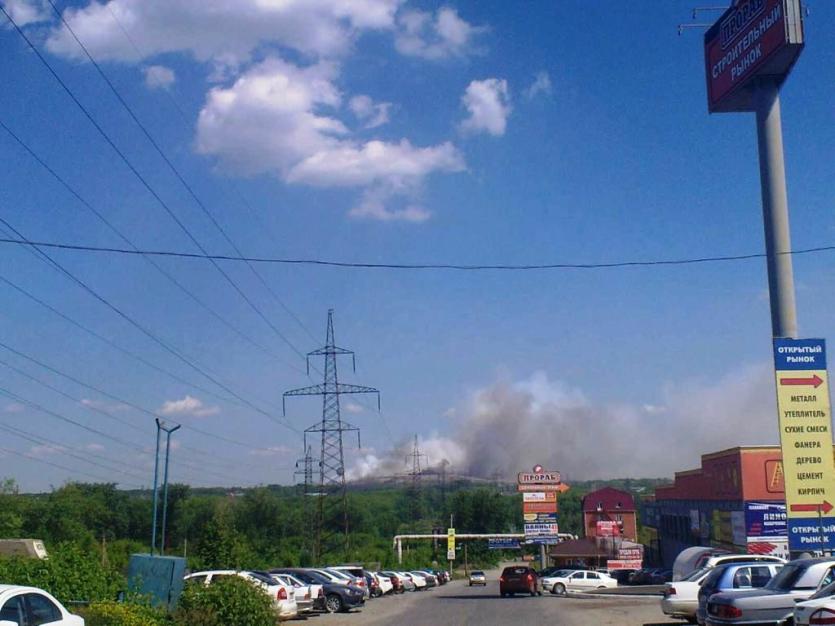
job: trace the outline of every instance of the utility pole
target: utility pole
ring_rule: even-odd
[[[411,478],[411,486],[409,496],[412,522],[418,522],[422,514],[421,497],[421,481],[422,475],[421,458],[425,458],[428,465],[428,457],[420,452],[418,439],[418,435],[415,433],[412,453],[408,454],[405,458],[407,465],[411,459],[411,470],[409,474]]]
[[[167,518],[167,498],[168,474],[170,447],[170,438],[171,434],[180,428],[180,424],[170,428],[166,428],[164,423],[158,417],[155,420],[157,426],[155,459],[154,478],[152,514],[152,529],[150,554],[154,555],[157,548],[156,536],[158,517],[158,487],[159,453],[161,432],[166,432],[166,450],[164,476],[164,482],[162,536],[162,548],[164,551],[166,516]]]
[[[336,346],[334,338],[333,312],[330,308],[328,316],[325,346],[307,354],[307,370],[309,375],[309,361],[311,356],[323,356],[325,364],[323,383],[288,391],[283,394],[285,401],[288,396],[323,396],[322,421],[304,430],[304,443],[307,450],[307,435],[317,433],[320,437],[319,488],[315,528],[314,559],[318,562],[324,552],[323,547],[333,550],[330,539],[341,533],[343,538],[342,548],[347,557],[349,545],[349,525],[344,460],[343,433],[356,431],[359,445],[359,428],[341,420],[339,396],[347,394],[377,394],[379,411],[380,401],[379,389],[370,387],[339,383],[337,372],[337,356],[351,356],[354,372],[356,368],[356,360],[353,352]]]

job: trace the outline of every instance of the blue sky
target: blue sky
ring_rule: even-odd
[[[112,0],[106,5],[61,1],[58,9],[184,178],[242,251],[252,255],[376,262],[502,263],[599,262],[756,253],[763,249],[753,114],[707,115],[700,30],[677,34],[676,24],[689,21],[692,3],[538,2],[435,3],[382,0],[268,3]],[[384,473],[399,472],[399,444],[416,433],[425,439],[432,463],[446,457],[464,473],[491,467],[507,473],[544,460],[524,458],[526,448],[542,434],[551,462],[571,476],[662,475],[685,468],[719,446],[777,441],[769,374],[770,330],[764,261],[657,268],[518,272],[386,271],[293,266],[259,266],[278,303],[243,264],[221,266],[298,351],[307,352],[323,342],[327,308],[335,308],[337,342],[358,352],[357,375],[342,364],[343,381],[378,386],[384,395],[382,416],[363,406],[349,406],[344,418],[362,427],[364,451],[349,450],[349,464]],[[247,445],[233,445],[187,429],[178,434],[173,478],[196,484],[288,482],[303,447],[296,431],[141,365],[1,283],[0,341],[133,404]],[[302,360],[206,261],[163,259],[158,264],[268,353],[254,347],[195,303],[142,258],[52,251],[54,258],[120,309],[267,412],[279,417],[282,391],[308,384]],[[0,15],[0,120],[138,247],[194,251],[194,245],[95,130],[13,28]],[[806,23],[807,46],[781,94],[794,247],[830,246],[835,238],[832,153],[835,146],[835,49],[830,44],[835,5],[813,1]],[[3,0],[2,4],[103,129],[207,251],[233,252],[136,126],[69,34],[42,0]],[[151,482],[148,455],[2,397],[0,423],[61,444],[39,444],[4,431],[4,455],[0,474],[14,476],[26,489],[41,489],[87,473],[132,485]],[[123,243],[0,129],[0,216],[33,240],[119,246]],[[111,341],[200,386],[225,395],[25,249],[0,245],[0,274]],[[1,387],[53,411],[145,449],[153,443],[153,419],[1,349],[0,357],[86,404],[57,394],[0,365]],[[794,259],[801,336],[833,336],[833,256],[828,252]],[[577,461],[561,446],[572,430],[593,433],[617,423],[616,439],[582,443]],[[459,450],[475,430],[484,441],[515,437],[513,458],[490,459],[495,449]],[[286,419],[299,431],[320,418],[317,399],[291,401]],[[623,441],[662,425],[667,439],[630,451]],[[588,463],[606,442],[622,451],[609,462]],[[79,456],[128,469],[129,477],[84,462]],[[90,403],[138,427],[131,429],[89,409]],[[490,433],[495,420],[517,425],[516,432]]]

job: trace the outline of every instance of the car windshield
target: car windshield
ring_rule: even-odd
[[[571,572],[571,570],[561,569],[560,570],[556,570],[550,573],[548,577],[563,577],[567,575]]]
[[[682,581],[695,582],[703,576],[708,572],[709,572],[711,568],[703,567],[692,572],[688,575],[683,578],[682,577]]]
[[[272,576],[258,572],[253,572],[251,571],[247,573],[253,578],[265,584],[269,585],[273,585],[277,584],[275,579]]]
[[[485,574],[481,571],[473,571],[472,574],[474,576],[482,576]]]
[[[718,583],[725,571],[725,568],[717,567],[712,570],[707,576],[701,584],[703,589],[713,589],[717,587]]]
[[[819,590],[808,599],[812,600],[815,599],[828,598],[835,595],[835,582],[832,582]]]
[[[782,591],[787,591],[792,589],[800,578],[805,572],[807,568],[798,564],[790,564],[783,567],[769,582],[765,587],[767,590]]]

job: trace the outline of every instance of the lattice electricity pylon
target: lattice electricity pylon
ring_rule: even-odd
[[[314,474],[313,467],[314,458],[312,454],[312,446],[307,446],[305,456],[296,461],[294,475],[295,478],[301,476],[303,480],[302,503],[304,547],[312,553],[314,548],[314,536],[313,529],[314,525],[313,506],[312,498],[316,495],[314,491],[314,482],[313,478]]]
[[[422,515],[421,486],[422,469],[421,468],[421,458],[425,458],[428,465],[428,457],[420,452],[417,433],[414,437],[414,441],[412,453],[406,456],[406,464],[411,460],[412,468],[409,474],[411,477],[411,489],[410,498],[411,517],[413,522],[418,521]]]
[[[323,546],[330,548],[331,539],[341,531],[344,539],[343,546],[347,557],[349,542],[349,527],[343,445],[343,432],[356,431],[360,445],[359,428],[341,420],[339,395],[372,393],[377,395],[379,411],[380,403],[380,391],[371,387],[338,383],[336,356],[351,355],[354,372],[356,365],[354,352],[335,346],[333,323],[333,309],[328,314],[326,346],[307,354],[307,367],[309,375],[309,360],[311,356],[323,356],[325,361],[324,379],[322,384],[287,391],[283,395],[283,402],[290,396],[322,395],[323,399],[322,421],[306,429],[304,437],[306,449],[308,434],[318,433],[321,439],[319,469],[319,480],[320,484],[315,529],[314,558],[318,561],[323,553]],[[331,504],[326,507],[325,500],[331,495]]]

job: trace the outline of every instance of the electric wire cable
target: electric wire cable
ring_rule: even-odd
[[[71,475],[79,474],[95,480],[103,484],[115,484],[111,478],[103,478],[97,475],[86,472],[82,470],[75,469],[44,459],[37,457],[33,455],[2,447],[0,447],[0,453],[4,454],[8,454],[21,457],[28,460],[33,461],[59,469],[67,472]],[[137,484],[119,482],[118,484],[137,489],[143,489],[143,485]]]
[[[61,186],[120,239],[134,250],[139,250],[134,242],[111,222],[62,177],[20,137],[0,119],[0,127],[25,151],[55,179]],[[297,371],[302,371],[299,367],[286,361],[274,352],[248,335],[221,315],[151,257],[143,255],[142,258],[202,308],[229,329],[248,343],[277,361]]]
[[[82,407],[87,410],[96,413],[148,436],[151,431],[143,428],[128,420],[121,418],[106,410],[89,403],[85,403],[83,399],[77,398],[15,366],[0,358],[0,364],[6,367],[21,376],[44,387]],[[228,473],[220,473],[208,468],[204,464],[209,459],[213,464],[231,467],[242,464],[220,457],[215,453],[199,449],[189,445],[180,445],[178,452],[182,454],[187,454],[192,457],[192,461],[184,461],[183,464],[191,470],[208,473],[222,479],[228,478]],[[196,466],[195,463],[202,463]]]
[[[105,298],[85,282],[56,261],[37,246],[31,246],[61,272],[89,294],[170,354],[231,395],[235,397],[260,414],[294,432],[301,436],[301,432],[290,423],[273,415],[257,406],[247,399],[241,396],[214,376],[201,367],[149,330],[136,320]],[[23,235],[6,220],[0,216],[0,223],[10,230],[20,238],[25,239]]]
[[[463,264],[441,263],[386,263],[354,262],[314,259],[248,256],[239,257],[233,255],[211,254],[207,255],[174,250],[160,250],[142,249],[137,251],[111,246],[100,246],[5,237],[0,239],[0,244],[20,244],[71,251],[121,255],[147,255],[202,260],[214,260],[276,264],[323,266],[352,269],[409,270],[511,271],[576,270],[609,269],[639,267],[677,266],[754,260],[767,258],[766,252],[716,255],[662,259],[634,260],[603,262],[571,262],[520,264]],[[801,256],[835,251],[835,245],[822,245],[775,253],[779,255]]]

